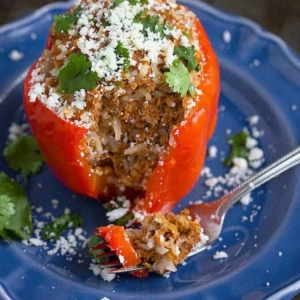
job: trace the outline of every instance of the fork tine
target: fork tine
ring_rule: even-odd
[[[115,260],[104,264],[102,264],[102,266],[108,268],[112,268],[120,266],[122,266],[122,265],[119,260]]]
[[[108,244],[107,244],[104,242],[105,243],[101,243],[97,245],[92,247],[91,249],[94,251],[95,250],[99,250],[107,248],[109,248]]]
[[[99,254],[96,255],[97,258],[103,258],[112,256],[116,255],[116,252],[114,251],[108,251],[110,252],[106,252]]]
[[[141,270],[148,269],[144,266],[139,266],[135,267],[128,267],[113,269],[108,271],[108,273],[116,274],[128,272]]]

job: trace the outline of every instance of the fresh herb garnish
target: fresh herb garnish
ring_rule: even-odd
[[[199,66],[197,66],[195,55],[195,48],[194,46],[188,47],[180,46],[182,47],[175,46],[174,49],[174,55],[176,55],[185,62],[187,63],[187,66],[189,69],[198,71],[200,70]]]
[[[65,214],[55,220],[43,228],[42,231],[44,234],[43,239],[47,240],[52,239],[58,239],[64,230],[70,227],[74,228],[83,227],[83,220],[81,216],[80,216],[76,213],[73,213],[69,214]]]
[[[192,97],[194,98],[196,94],[196,89],[194,85],[192,84],[190,84],[189,88],[189,92]]]
[[[105,243],[105,242],[101,237],[94,235],[93,234],[90,238],[88,246],[89,248],[88,256],[92,257],[97,262],[95,263],[102,264],[107,263],[109,260],[109,258],[105,257],[104,258],[98,257],[96,256],[104,253],[108,250],[104,249],[92,249],[97,245]]]
[[[137,4],[144,4],[149,0],[129,0],[130,5],[134,5],[133,6]],[[114,4],[111,7],[111,9],[113,9],[118,6],[126,0],[115,0]]]
[[[149,0],[129,0],[129,3],[132,5],[140,4],[144,4]]]
[[[188,70],[180,59],[176,59],[170,67],[170,72],[165,72],[164,74],[166,77],[166,81],[173,90],[174,92],[178,92],[181,94],[181,98],[185,96],[189,89],[191,84],[189,72]]]
[[[127,225],[129,221],[133,220],[134,216],[135,215],[131,212],[126,213],[123,217],[122,217],[116,220],[114,223],[115,224],[119,226],[125,226]]]
[[[244,158],[248,157],[247,156],[246,142],[249,135],[247,133],[243,132],[240,132],[228,138],[228,141],[231,146],[231,149],[228,157],[223,162],[225,166],[229,166],[233,163],[233,159],[237,157]]]
[[[3,154],[7,161],[9,165],[9,167],[15,171],[20,171],[26,176],[32,174],[34,174],[38,172],[42,166],[44,161],[42,156],[39,150],[36,140],[31,136],[23,136],[8,144],[4,149]]]
[[[117,199],[113,199],[113,200],[107,202],[102,206],[109,212],[110,212],[116,209],[124,207],[123,206],[124,202]],[[128,222],[134,218],[134,214],[132,212],[128,211],[124,216],[114,221],[113,223],[120,226],[125,226]]]
[[[12,180],[9,176],[2,172],[0,174],[0,236],[9,240],[13,239],[16,237],[23,239],[28,239],[30,234],[32,230],[32,224],[31,211],[29,203],[25,194],[22,187],[17,183]]]
[[[123,43],[119,41],[117,46],[115,50],[116,50],[116,54],[120,57],[124,58],[124,60],[123,69],[127,72],[129,71],[130,65],[129,54],[129,50],[123,46]]]
[[[171,37],[171,33],[165,33],[172,30],[172,27],[168,25],[159,24],[156,28],[156,32],[160,34],[161,36],[161,38],[169,38]]]
[[[54,15],[55,27],[55,31],[66,33],[67,33],[70,28],[77,22],[79,18],[79,13],[84,9],[80,6],[76,8],[72,13],[60,15],[61,16]]]
[[[144,9],[137,14],[135,16],[133,20],[134,23],[137,23],[142,21],[142,18],[147,11],[147,9]]]
[[[104,27],[106,27],[111,25],[109,21],[105,20],[104,20],[101,25]]]
[[[91,62],[82,54],[78,54],[72,53],[68,58],[66,63],[57,71],[57,76],[59,80],[59,88],[61,93],[66,94],[70,94],[81,89],[83,89],[87,91],[93,89],[98,85],[96,84],[98,77],[96,73],[91,71]]]

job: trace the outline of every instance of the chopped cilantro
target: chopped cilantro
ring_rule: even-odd
[[[160,33],[161,37],[162,38],[166,37],[167,38],[171,37],[171,33],[166,34],[166,31],[171,31],[172,29],[172,27],[168,25],[159,24],[156,28],[156,32],[159,33]]]
[[[148,30],[154,33],[156,33],[156,25],[158,24],[159,20],[159,16],[153,16],[147,15],[147,17],[141,20],[141,22],[143,25],[143,32],[144,36],[148,37]]]
[[[189,89],[191,84],[190,79],[189,71],[188,70],[180,59],[176,59],[170,67],[170,72],[166,72],[164,73],[166,77],[166,81],[173,90],[175,92],[179,92],[181,95],[181,97],[184,97]]]
[[[54,15],[55,27],[55,31],[66,33],[67,33],[70,28],[77,22],[79,18],[79,13],[84,9],[80,6],[76,8],[72,13],[60,15],[61,16]]]
[[[129,221],[132,220],[133,220],[134,216],[135,215],[131,212],[129,212],[122,217],[116,220],[114,223],[115,224],[119,226],[126,226]]]
[[[195,97],[196,91],[196,89],[194,85],[192,84],[190,84],[189,88],[189,92],[192,97]]]
[[[174,55],[176,55],[181,59],[182,59],[187,62],[187,66],[189,69],[198,71],[200,70],[199,66],[197,66],[195,55],[195,48],[194,46],[188,47],[180,46],[182,47],[175,46],[174,51]]]
[[[113,9],[118,6],[126,0],[115,0],[114,4],[111,6],[111,9]]]
[[[181,32],[187,37],[189,37],[191,35],[187,32],[185,31]]]
[[[123,43],[119,41],[117,46],[116,49],[116,53],[119,57],[123,57],[124,59],[124,63],[123,68],[127,73],[129,70],[130,65],[129,56],[129,50],[123,46]]]
[[[110,259],[106,257],[104,258],[98,257],[96,256],[106,252],[110,250],[102,249],[94,249],[92,248],[98,245],[106,242],[100,237],[95,235],[93,235],[90,237],[89,244],[89,249],[88,256],[92,257],[97,262],[95,263],[102,264],[107,263],[109,260]]]
[[[23,136],[14,141],[9,143],[4,150],[3,153],[11,169],[15,171],[21,171],[25,176],[28,175],[37,173],[40,169],[44,161],[42,156],[39,150],[36,140],[31,136]]]
[[[22,187],[17,183],[12,180],[9,176],[2,172],[0,174],[0,237],[2,237],[10,240],[16,237],[23,239],[28,239],[30,234],[32,230],[32,224],[31,211],[29,203],[25,194]]]
[[[149,0],[129,0],[130,5],[143,4],[144,4]],[[115,0],[114,4],[111,6],[111,10],[112,9],[118,6],[126,0]]]
[[[123,207],[123,201],[120,201],[116,199],[114,199],[106,203],[102,206],[109,212],[119,208]],[[125,226],[128,222],[134,218],[134,216],[132,212],[127,212],[124,216],[114,221],[114,224],[121,226]]]
[[[76,213],[73,213],[69,214],[65,214],[55,220],[42,229],[43,234],[44,232],[44,237],[42,237],[46,240],[51,239],[58,239],[62,232],[69,227],[75,228],[82,227],[83,227],[83,219]]]
[[[147,11],[147,9],[144,9],[137,14],[135,16],[133,20],[134,23],[137,23],[142,21],[142,18]]]
[[[144,4],[149,0],[129,0],[129,3],[132,5],[140,4]]]
[[[81,89],[83,89],[87,91],[93,89],[98,85],[96,84],[98,77],[96,73],[91,71],[91,62],[82,54],[78,54],[72,53],[68,58],[66,63],[57,71],[57,76],[59,80],[59,84],[60,92],[66,94],[70,94]]]
[[[102,26],[105,27],[106,27],[111,25],[109,21],[105,20],[102,22]]]
[[[228,157],[223,162],[225,166],[229,166],[233,163],[233,159],[236,157],[246,158],[247,156],[246,141],[249,135],[247,133],[243,132],[240,132],[235,135],[230,137],[229,137],[228,141],[231,146],[231,149]]]

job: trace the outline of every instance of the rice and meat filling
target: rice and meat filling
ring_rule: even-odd
[[[157,214],[146,216],[141,225],[141,229],[127,229],[126,232],[143,265],[149,269],[163,275],[166,271],[176,271],[176,266],[185,259],[190,252],[201,240],[201,226],[197,220],[192,220],[188,209],[184,209],[180,214],[176,215],[172,213],[168,213],[167,215]]]
[[[84,0],[79,2],[77,8],[69,12],[69,16],[73,16],[72,26],[66,30],[57,30],[58,22],[52,27],[50,40],[52,45],[49,50],[45,50],[39,62],[32,80],[37,88],[30,93],[31,100],[38,95],[42,102],[62,118],[90,129],[87,137],[88,153],[81,154],[87,156],[95,172],[103,172],[104,168],[114,174],[110,179],[121,191],[128,187],[136,189],[144,189],[153,169],[160,161],[160,157],[167,154],[172,143],[172,131],[177,124],[182,122],[194,105],[195,95],[200,93],[195,87],[199,86],[201,54],[194,29],[195,15],[171,0],[136,1],[135,5],[126,0],[117,5],[113,1],[103,0]],[[184,50],[187,55],[193,54],[193,61],[199,64],[188,72],[190,80],[189,92],[183,93],[173,88],[166,80],[166,73]],[[65,91],[63,85],[63,72],[66,73],[67,80],[80,79],[85,82],[88,73],[90,78],[98,76],[91,89],[70,90],[75,83],[71,82],[66,84]],[[75,58],[83,64],[77,67]],[[70,74],[72,65],[76,74]]]

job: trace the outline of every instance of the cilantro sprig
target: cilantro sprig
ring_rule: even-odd
[[[198,72],[200,69],[196,62],[195,53],[195,47],[193,46],[189,47],[179,46],[181,47],[175,46],[174,49],[174,55],[176,55],[185,62],[186,62],[187,67],[192,70],[194,70]]]
[[[65,229],[67,229],[69,226],[73,228],[83,227],[83,220],[81,216],[80,216],[76,213],[72,213],[70,214],[65,214],[55,220],[43,228],[42,231],[44,234],[43,239],[47,240],[52,239],[58,239]]]
[[[97,73],[91,71],[91,62],[82,54],[78,54],[72,53],[68,58],[65,64],[58,70],[56,74],[59,80],[59,88],[61,93],[66,94],[71,94],[78,90],[83,89],[87,91],[93,89],[98,85],[96,83],[98,79]]]
[[[0,237],[10,240],[15,238],[28,239],[30,234],[32,230],[32,222],[31,211],[29,203],[25,193],[20,185],[12,180],[9,176],[2,172],[0,174]]]
[[[180,59],[176,59],[170,67],[170,71],[164,73],[165,77],[166,77],[166,81],[171,88],[172,88],[174,92],[176,92],[180,93],[181,97],[184,97],[191,88],[192,82],[191,84],[189,72],[185,65],[184,64]]]
[[[44,162],[44,160],[41,154],[36,141],[32,136],[23,136],[8,144],[4,149],[3,154],[6,159],[8,163],[10,168],[15,171],[21,171],[25,176],[37,173],[41,168]]]
[[[119,41],[115,50],[117,55],[122,58],[124,58],[124,60],[123,69],[127,72],[129,71],[130,65],[129,55],[129,51],[128,49],[124,47],[123,43],[120,41]]]
[[[84,9],[80,6],[79,5],[73,12],[68,14],[64,14],[59,16],[55,15],[54,17],[55,25],[54,27],[55,31],[60,32],[67,33],[70,28],[78,21],[80,12]]]
[[[246,142],[249,135],[247,133],[243,132],[240,132],[228,138],[228,141],[231,147],[230,152],[228,156],[224,161],[223,163],[225,166],[229,166],[233,163],[233,159],[236,157],[245,158],[247,157],[247,153]]]

